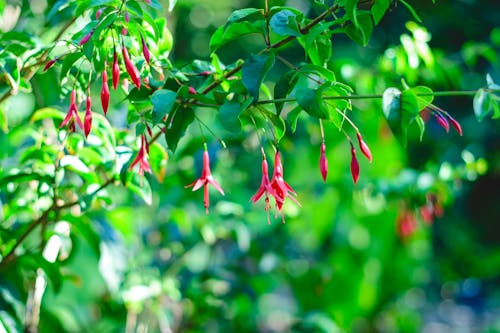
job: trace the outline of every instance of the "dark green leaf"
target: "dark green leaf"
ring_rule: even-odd
[[[219,119],[223,127],[227,130],[231,132],[239,132],[241,129],[239,118],[238,119],[241,109],[241,104],[237,102],[233,101],[228,101],[222,105],[219,110]]]
[[[232,13],[229,17],[225,25],[224,26],[224,30],[226,30],[232,24],[244,21],[253,21],[257,19],[263,20],[262,19],[264,18],[264,14],[262,9],[254,8],[246,8],[238,10],[237,10]]]
[[[265,24],[264,20],[260,20],[255,22],[244,22],[246,21],[231,24],[226,28],[220,27],[215,31],[210,40],[210,49],[213,53],[219,48],[225,44],[246,35],[256,33],[265,34]]]
[[[159,123],[165,115],[167,115],[172,109],[175,104],[177,95],[176,92],[165,89],[161,89],[163,90],[158,90],[154,92],[151,98],[151,102],[153,105],[153,124],[155,125]]]
[[[276,83],[274,89],[274,99],[282,99],[287,97],[293,87],[293,79],[295,76],[295,71],[291,70],[280,77]],[[276,111],[279,116],[284,106],[284,102],[275,102]]]
[[[168,147],[172,152],[175,152],[179,141],[185,133],[187,128],[194,120],[194,113],[193,109],[177,107],[175,112],[171,112],[167,120],[167,123],[171,122],[165,131],[165,136]]]
[[[301,35],[297,22],[296,18],[296,14],[289,10],[285,9],[278,12],[271,17],[270,24],[271,29],[277,34],[283,36],[296,36],[296,37]]]
[[[242,80],[243,84],[247,89],[250,94],[254,99],[255,102],[257,102],[259,98],[260,87],[265,77],[274,64],[275,60],[274,53],[270,53],[265,55],[255,55],[248,59],[244,64],[242,70]]]
[[[391,3],[391,0],[379,0],[375,1],[371,9],[371,11],[375,25],[379,25],[378,24],[388,9]]]

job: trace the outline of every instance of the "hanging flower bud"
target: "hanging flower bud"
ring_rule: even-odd
[[[51,68],[56,62],[57,62],[58,58],[55,58],[47,62],[43,69],[44,72]]]
[[[146,3],[151,4],[151,0],[145,0]]]
[[[113,89],[116,90],[119,83],[120,76],[120,72],[117,55],[116,51],[116,47],[114,50],[113,57],[112,75],[112,79]]]
[[[191,86],[189,86],[188,91],[190,94],[195,94],[197,93],[195,88]]]
[[[92,124],[92,120],[91,103],[91,99],[90,95],[88,95],[86,101],[86,110],[84,118],[84,129],[85,137],[88,137],[88,135],[90,132]]]
[[[126,22],[128,23],[130,20],[129,14],[128,11],[125,11],[124,17]]]
[[[80,41],[79,44],[80,46],[88,42],[92,36],[94,32],[94,30],[92,30],[84,36]]]
[[[137,88],[140,89],[141,82],[139,73],[137,69],[130,59],[128,53],[128,52],[124,45],[122,48],[122,53],[124,58],[126,69],[132,81]]]
[[[449,132],[449,123],[446,118],[444,118],[441,114],[436,112],[437,113],[434,113],[435,118],[437,122],[440,126],[444,128],[447,133]]]
[[[359,145],[359,147],[362,152],[369,161],[372,162],[372,155],[370,150],[368,146],[364,141],[360,132],[357,133],[357,138]]]
[[[123,27],[121,31],[121,34],[125,36],[128,35],[128,29],[124,27]]]
[[[360,172],[359,165],[356,155],[356,151],[351,141],[351,164],[350,169],[351,167],[351,173],[353,180],[354,184],[356,184],[358,180],[359,176],[359,170]]]
[[[451,124],[460,136],[464,135],[463,134],[461,126],[457,120],[452,117],[448,114],[448,119]]]
[[[95,16],[96,20],[99,20],[103,12],[103,10],[101,7],[98,11],[97,9]]]
[[[150,53],[144,38],[142,34],[141,35],[142,51],[145,59],[148,64],[150,64]]]
[[[320,166],[320,172],[325,183],[326,181],[328,169],[328,162],[326,156],[326,146],[324,142],[323,141],[320,147],[320,158],[319,162]]]
[[[108,79],[106,69],[104,69],[102,73],[102,79],[101,98],[101,102],[104,113],[106,115],[108,110],[110,95],[108,83]]]

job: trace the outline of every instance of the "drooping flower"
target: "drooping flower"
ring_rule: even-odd
[[[88,137],[88,135],[90,132],[92,124],[92,118],[91,103],[91,99],[90,95],[88,95],[86,101],[86,110],[84,118],[84,129],[85,137]]]
[[[70,99],[70,106],[69,108],[66,116],[62,122],[59,127],[61,128],[67,125],[71,133],[75,131],[75,121],[82,130],[84,127],[82,122],[78,114],[78,111],[76,103],[76,91],[75,89],[71,92]]]
[[[351,147],[351,166],[350,164],[351,173],[353,180],[354,184],[356,184],[358,180],[359,176],[359,171],[360,171],[359,167],[359,163],[356,156],[356,150],[352,142],[350,143]]]
[[[150,63],[150,52],[147,45],[145,40],[142,34],[141,35],[142,50],[144,58],[149,65]]]
[[[124,45],[122,47],[122,52],[124,59],[126,69],[131,79],[135,86],[139,89],[141,84],[140,75],[138,70],[131,60],[130,60],[128,52]]]
[[[454,128],[458,133],[461,137],[463,134],[462,129],[460,123],[455,119],[447,113],[446,114],[446,115],[449,121]]]
[[[125,11],[124,18],[127,23],[130,21],[130,17],[128,11]]]
[[[109,104],[110,96],[107,73],[107,72],[105,67],[102,73],[102,79],[101,98],[101,102],[103,110],[105,115],[107,114]]]
[[[57,62],[58,58],[55,58],[47,62],[43,69],[44,72],[51,68],[56,62]]]
[[[92,36],[94,32],[94,30],[92,30],[84,36],[79,42],[79,44],[80,46],[88,42]]]
[[[113,57],[112,76],[113,89],[116,90],[119,82],[120,76],[120,72],[117,55],[116,48],[114,50]]]
[[[370,161],[370,164],[372,161],[372,155],[370,150],[368,146],[364,141],[360,132],[357,132],[357,138],[359,145],[359,147],[364,156]]]
[[[204,206],[206,210],[206,214],[208,214],[208,210],[210,202],[209,199],[209,190],[208,185],[210,184],[216,189],[223,195],[225,195],[224,192],[218,183],[216,182],[211,173],[210,166],[209,156],[206,146],[203,155],[203,167],[201,176],[191,184],[185,186],[186,188],[193,187],[191,191],[195,191],[199,189],[203,186],[204,188]]]
[[[271,187],[274,191],[275,204],[278,212],[281,212],[285,199],[288,197],[293,201],[300,206],[300,204],[295,197],[297,194],[291,187],[284,179],[283,174],[283,168],[281,160],[280,152],[276,150],[274,167],[273,174],[271,181]],[[282,213],[282,218],[284,223],[284,217]]]
[[[135,165],[139,164],[139,173],[142,177],[144,174],[144,172],[152,173],[152,171],[149,162],[149,144],[147,140],[145,134],[141,135],[141,145],[139,150],[135,158],[129,167],[129,171],[133,169]]]
[[[262,166],[262,177],[261,184],[259,188],[255,194],[250,199],[254,204],[258,202],[263,195],[265,195],[265,210],[267,214],[268,224],[270,224],[269,209],[270,211],[271,206],[270,202],[269,197],[270,196],[276,197],[277,196],[274,190],[271,186],[268,173],[268,164],[265,156],[263,153]]]
[[[189,86],[188,90],[189,94],[197,94],[197,92],[195,88],[191,86]]]
[[[417,227],[417,222],[415,216],[413,212],[406,209],[404,209],[399,215],[396,222],[397,224],[397,231],[400,237],[404,239],[408,238],[410,236],[416,231]]]
[[[450,127],[449,123],[446,118],[439,113],[435,111],[434,116],[437,122],[440,126],[444,128],[447,133],[449,132],[449,127]]]
[[[319,159],[320,171],[324,182],[326,182],[327,175],[328,171],[328,162],[326,156],[326,146],[324,142],[323,141],[320,147],[320,161]]]

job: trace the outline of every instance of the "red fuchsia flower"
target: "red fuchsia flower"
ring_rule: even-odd
[[[446,112],[444,114],[449,122],[450,122],[453,128],[457,131],[460,136],[462,136],[463,132],[462,131],[461,124],[460,126],[459,122]]]
[[[435,112],[434,115],[437,122],[440,126],[444,128],[447,133],[449,132],[450,125],[446,118],[439,113],[437,112]]]
[[[51,68],[56,62],[57,62],[58,58],[54,58],[56,59],[53,59],[47,62],[43,69],[44,72]]]
[[[319,159],[320,171],[324,182],[326,182],[327,175],[328,171],[328,162],[326,156],[326,146],[324,142],[323,141],[320,147],[320,161]]]
[[[143,55],[147,63],[150,64],[150,53],[148,47],[144,38],[142,34],[141,33],[141,37],[142,49]]]
[[[120,72],[117,55],[116,48],[114,49],[113,58],[112,75],[112,79],[113,89],[116,90],[119,83],[120,76]]]
[[[280,152],[278,150],[275,155],[275,161],[272,179],[271,180],[271,187],[274,191],[275,204],[278,211],[280,213],[286,197],[288,197],[293,201],[300,206],[300,204],[295,197],[297,194],[284,179],[283,174],[283,168],[281,160]],[[284,217],[282,213],[283,224],[284,222]]]
[[[197,92],[195,88],[191,86],[189,86],[188,91],[190,94],[197,94]]]
[[[206,210],[206,214],[208,214],[208,210],[210,202],[209,199],[209,190],[208,185],[210,184],[216,189],[223,195],[225,195],[224,192],[218,183],[216,182],[211,173],[210,166],[209,156],[206,146],[203,155],[203,167],[201,176],[197,180],[190,184],[185,187],[193,187],[191,191],[195,191],[199,189],[203,186],[204,188],[204,206]]]
[[[433,209],[432,204],[428,204],[421,206],[419,209],[420,214],[424,223],[428,224],[432,224],[434,219],[433,213]]]
[[[90,132],[92,124],[92,118],[91,103],[91,99],[90,95],[88,95],[86,101],[86,110],[84,118],[84,129],[85,137],[88,137],[88,135]]]
[[[372,155],[370,150],[368,146],[364,141],[360,132],[357,132],[357,138],[359,145],[359,147],[364,156],[368,159],[371,164],[372,161]]]
[[[128,52],[124,45],[123,45],[122,49],[122,53],[124,58],[125,64],[126,69],[132,81],[137,88],[140,89],[141,82],[140,77],[138,70],[131,60],[130,60]]]
[[[121,34],[125,36],[128,35],[128,29],[125,27],[123,27],[121,31]]]
[[[410,236],[416,231],[417,227],[417,223],[414,213],[406,209],[401,212],[400,213],[398,217],[396,222],[397,224],[397,230],[400,237],[404,239],[409,237]]]
[[[141,146],[135,158],[129,167],[129,171],[133,169],[135,165],[139,164],[139,172],[138,172],[142,177],[144,174],[144,172],[152,173],[152,171],[148,160],[149,156],[149,144],[147,140],[145,134],[141,135]]]
[[[358,180],[359,176],[359,172],[360,170],[358,161],[356,155],[356,150],[351,141],[351,166],[350,164],[351,173],[353,180],[354,184],[356,184]]]
[[[84,36],[80,41],[79,44],[80,46],[88,42],[92,36],[94,32],[94,30],[92,30]]]
[[[268,224],[270,223],[269,211],[271,207],[269,196],[272,196],[276,198],[277,195],[271,185],[268,174],[268,164],[265,156],[263,153],[262,168],[262,179],[261,184],[257,192],[250,199],[254,204],[258,202],[263,195],[265,195],[265,210],[267,214]]]
[[[101,98],[101,102],[104,113],[106,115],[108,110],[110,95],[108,83],[108,79],[106,69],[104,69],[102,73],[102,79]]]
[[[128,23],[130,20],[129,14],[128,11],[125,11],[124,17],[126,22]]]
[[[74,125],[75,121],[82,130],[84,127],[78,114],[78,111],[76,103],[76,91],[75,89],[71,92],[70,99],[70,106],[68,110],[68,112],[62,123],[61,123],[59,127],[61,128],[67,125],[71,133],[75,131],[75,123]]]
[[[97,9],[95,16],[98,21],[101,16],[103,12],[103,10],[101,7],[98,11]]]

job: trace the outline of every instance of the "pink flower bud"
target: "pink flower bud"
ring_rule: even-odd
[[[448,115],[448,119],[451,124],[461,137],[463,134],[461,126],[457,120],[452,117]]]
[[[135,86],[139,89],[141,84],[140,75],[137,69],[130,59],[128,53],[127,49],[123,46],[122,49],[122,53],[124,58],[125,64],[126,69],[131,79]]]
[[[125,11],[124,17],[126,22],[128,23],[130,20],[129,14],[128,11]]]
[[[89,96],[87,96],[86,103],[86,110],[84,118],[84,129],[85,137],[88,137],[88,135],[90,132],[92,124],[92,120],[91,103],[91,97]]]
[[[189,93],[192,94],[196,94],[197,93],[195,89],[196,88],[194,88],[190,86],[188,90]]]
[[[113,57],[112,76],[112,80],[113,88],[115,91],[117,87],[119,82],[120,76],[120,71],[117,57],[116,48],[114,51]]]
[[[94,32],[94,30],[92,30],[82,38],[79,43],[80,46],[88,42],[92,36]]]
[[[101,7],[98,11],[97,9],[95,16],[96,20],[99,20],[103,12],[103,10]]]
[[[359,170],[360,172],[359,165],[356,155],[356,151],[352,143],[351,144],[351,164],[350,169],[351,167],[351,173],[353,180],[354,184],[356,184],[358,180],[359,176]]]
[[[106,70],[105,68],[102,74],[102,79],[101,98],[101,102],[104,113],[106,115],[108,110],[110,95],[108,83],[108,79]]]
[[[319,160],[320,168],[320,172],[325,183],[326,181],[328,169],[328,162],[326,156],[326,146],[324,142],[323,142],[320,147],[320,162]]]
[[[449,132],[449,123],[446,118],[445,119],[442,115],[438,113],[434,113],[435,118],[437,122],[440,126],[444,128],[447,133]]]
[[[370,162],[371,164],[372,160],[372,155],[370,150],[368,146],[364,141],[362,137],[361,133],[357,132],[357,137],[360,149],[365,156]]]
[[[53,59],[47,62],[43,69],[44,72],[51,68],[56,62],[57,62],[58,58],[54,58],[56,59]]]
[[[148,64],[150,64],[150,53],[144,38],[141,33],[141,35],[142,51],[145,59]]]

